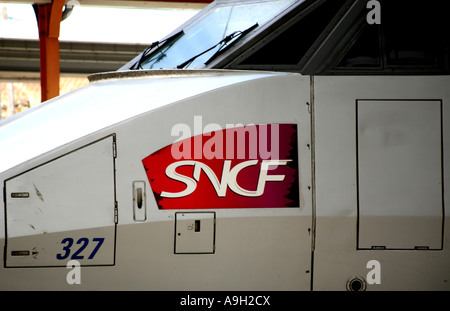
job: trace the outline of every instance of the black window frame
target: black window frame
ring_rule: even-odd
[[[220,68],[244,70],[267,70],[291,72],[296,72],[307,75],[437,75],[450,73],[450,37],[446,38],[445,44],[441,47],[438,62],[432,65],[404,64],[388,64],[386,44],[386,28],[387,22],[383,23],[383,5],[393,0],[380,0],[382,10],[381,25],[369,25],[366,20],[366,16],[369,11],[366,7],[366,1],[354,0],[348,0],[328,23],[322,32],[310,47],[308,51],[302,58],[298,64],[246,64],[245,60],[294,25],[326,1],[311,2],[307,7],[297,7],[297,10],[285,16],[281,22],[273,24],[267,34],[253,39],[253,46],[245,46],[238,55],[216,65],[212,68]],[[358,40],[367,27],[378,28],[379,59],[381,63],[379,67],[341,67],[337,66]],[[420,10],[420,6],[411,5],[409,8]],[[420,19],[412,22],[421,23]],[[434,9],[431,5],[429,10]],[[447,29],[442,29],[443,33]]]

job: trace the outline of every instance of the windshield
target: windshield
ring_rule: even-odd
[[[219,4],[199,20],[185,28],[182,36],[156,50],[146,57],[139,65],[139,69],[173,69],[195,56],[201,54],[183,68],[203,68],[205,64],[221,47],[220,42],[226,37],[235,32],[243,31],[250,28],[256,24],[261,26],[279,14],[292,4],[299,0],[278,0],[276,1],[248,1],[244,2]]]

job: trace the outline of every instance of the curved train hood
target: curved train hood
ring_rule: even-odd
[[[157,109],[175,102],[217,89],[243,82],[281,74],[274,73],[215,70],[148,70],[146,71],[134,71],[116,72],[96,74],[89,77],[90,84],[77,90],[50,100],[36,107],[4,120],[0,122],[0,173],[5,171],[42,154],[87,135],[141,114]]]

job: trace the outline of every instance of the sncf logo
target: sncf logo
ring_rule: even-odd
[[[157,151],[142,160],[148,178],[157,203],[160,209],[187,209],[299,207],[298,166],[297,143],[297,126],[293,124],[272,124],[268,125],[253,125],[229,127],[198,135],[186,133],[187,129],[178,128],[172,133],[182,133],[181,137],[176,142]]]
[[[188,160],[175,162],[169,165],[166,170],[166,176],[172,179],[186,184],[186,189],[176,193],[172,193],[164,191],[160,193],[161,197],[176,198],[187,196],[194,192],[200,179],[200,175],[202,171],[210,181],[218,197],[225,197],[228,188],[235,193],[244,197],[256,197],[261,196],[264,192],[265,185],[267,181],[284,181],[285,175],[268,175],[268,170],[271,165],[275,166],[284,165],[293,160],[263,160],[260,167],[260,171],[257,183],[256,190],[249,190],[242,187],[238,184],[238,174],[247,167],[258,165],[259,160],[251,160],[240,163],[231,168],[231,160],[225,160],[223,166],[220,183],[214,171],[206,164],[201,162]],[[193,178],[181,175],[176,172],[176,168],[181,166],[193,166]]]

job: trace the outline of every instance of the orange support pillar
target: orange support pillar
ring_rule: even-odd
[[[66,0],[54,0],[49,4],[40,4],[34,5],[38,24],[40,45],[40,67],[41,89],[41,101],[43,102],[59,95],[60,75],[59,37],[60,29],[60,24],[62,17],[62,10]]]

